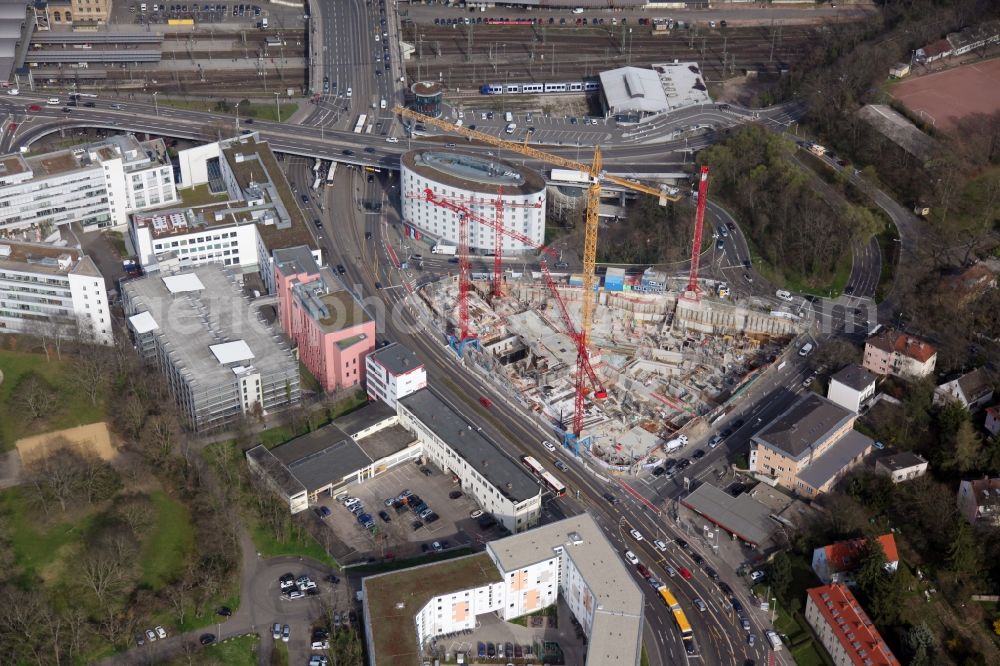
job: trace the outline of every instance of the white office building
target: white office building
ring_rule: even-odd
[[[300,207],[269,145],[261,141],[255,132],[181,151],[178,156],[182,188],[202,186],[220,202],[187,210],[175,210],[159,219],[134,220],[129,231],[146,270],[166,269],[210,263],[238,266],[245,272],[251,269],[258,270],[268,293],[275,293],[274,250],[305,245],[309,248],[318,264],[323,265],[322,257]]]
[[[366,359],[366,387],[369,400],[380,400],[395,409],[398,400],[411,394],[427,386],[427,378],[424,366],[413,352],[399,343],[393,343],[370,352]]]
[[[837,404],[856,413],[860,413],[861,407],[875,395],[877,377],[872,373],[859,365],[854,364],[845,367],[831,377],[828,389],[828,399]]]
[[[0,242],[0,332],[39,332],[69,338],[80,336],[107,345],[113,344],[112,322],[104,279],[92,259],[76,249],[38,243]]]
[[[415,434],[424,447],[424,455],[447,473],[453,473],[458,477],[463,490],[473,498],[483,510],[491,514],[512,533],[518,533],[529,529],[538,523],[541,510],[541,489],[535,478],[528,473],[521,464],[511,458],[481,434],[480,430],[429,389],[423,389],[397,401],[400,424]]]
[[[643,595],[616,551],[590,515],[585,513],[486,544],[486,552],[445,562],[364,578],[363,585],[368,665],[420,664],[426,647],[434,637],[477,628],[477,617],[490,612],[507,621],[553,606],[561,596],[587,635],[587,657],[584,666],[639,665],[644,614]]]
[[[492,222],[496,217],[495,199],[501,195],[504,203],[503,226],[523,236],[520,240],[506,235],[502,237],[502,249],[504,253],[516,254],[533,250],[544,243],[546,205],[546,182],[539,173],[492,157],[449,150],[423,149],[404,153],[401,162],[402,203],[403,221],[410,233],[418,237],[424,235],[444,244],[458,245],[460,212],[432,204],[419,196],[429,188],[437,198],[468,209],[474,215]],[[473,218],[468,221],[470,251],[491,254],[495,251],[495,230],[491,224],[480,223]]]
[[[242,415],[265,415],[272,410],[292,405],[299,401],[300,391],[298,363],[287,344],[274,329],[268,326],[244,296],[234,274],[216,265],[207,265],[167,274],[152,275],[124,282],[122,298],[130,334],[143,359],[157,366],[165,376],[180,411],[190,426],[198,430],[207,430],[226,425]]]
[[[75,222],[87,229],[125,226],[130,212],[174,203],[177,199],[170,162],[162,140],[140,142],[131,135],[115,135],[99,142],[30,157],[14,154],[0,156],[0,225],[0,231],[9,234],[17,232],[29,240],[40,240],[57,225]]]

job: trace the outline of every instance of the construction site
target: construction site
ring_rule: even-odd
[[[799,321],[764,309],[752,310],[719,298],[685,298],[686,277],[668,278],[666,289],[659,293],[597,290],[589,339],[589,361],[601,389],[590,386],[584,391],[582,429],[572,446],[608,466],[622,471],[653,464],[687,434],[690,441],[704,436],[713,417],[726,412],[727,403],[801,331]],[[491,281],[473,281],[467,298],[469,334],[478,343],[462,347],[463,360],[488,376],[557,429],[572,434],[577,384],[577,344],[562,318],[562,307],[579,327],[584,289],[567,283],[574,276],[553,276],[555,291],[547,286],[541,271],[505,281],[506,291],[499,299],[490,295]],[[426,286],[419,292],[424,303],[448,331],[460,328],[457,275]]]
[[[422,286],[417,295],[464,364],[498,384],[560,433],[562,443],[577,454],[586,454],[607,469],[625,472],[656,464],[660,457],[706,435],[712,421],[727,412],[733,400],[804,328],[798,314],[755,301],[734,302],[726,298],[726,291],[699,273],[709,169],[703,165],[697,180],[697,209],[688,274],[672,275],[650,268],[637,275],[620,268],[607,268],[601,281],[595,271],[598,224],[602,192],[611,185],[658,198],[661,204],[682,198],[677,188],[644,184],[602,172],[599,148],[589,165],[465,128],[405,108],[395,109],[405,117],[580,173],[587,181],[587,208],[582,275],[551,274],[547,262],[559,254],[504,224],[503,188],[491,199],[450,197],[428,188],[403,194],[429,207],[451,211],[458,225],[458,272]],[[471,274],[470,226],[475,224],[478,238],[488,229],[496,245],[491,274]],[[536,249],[540,270],[504,271],[502,245],[504,237]],[[494,203],[495,215],[487,212]]]

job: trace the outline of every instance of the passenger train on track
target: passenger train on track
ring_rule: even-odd
[[[541,94],[562,93],[595,92],[600,90],[600,81],[588,80],[586,81],[562,82],[528,83],[484,84],[480,87],[480,94],[485,95],[518,94]]]

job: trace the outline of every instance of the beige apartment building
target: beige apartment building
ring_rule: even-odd
[[[749,461],[750,470],[764,477],[770,477],[774,482],[803,497],[810,498],[827,491],[848,471],[861,462],[864,456],[871,451],[873,443],[871,439],[852,429],[858,414],[815,393],[806,393],[752,437]]]
[[[866,339],[863,363],[863,367],[876,374],[883,376],[890,375],[906,378],[922,378],[930,375],[935,368],[937,352],[932,345],[911,335],[891,330],[885,330]]]

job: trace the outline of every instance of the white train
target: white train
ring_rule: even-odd
[[[600,88],[600,83],[596,81],[577,81],[573,82],[520,83],[494,84],[483,84],[480,89],[481,95],[524,94],[541,94],[587,92],[597,92]]]

